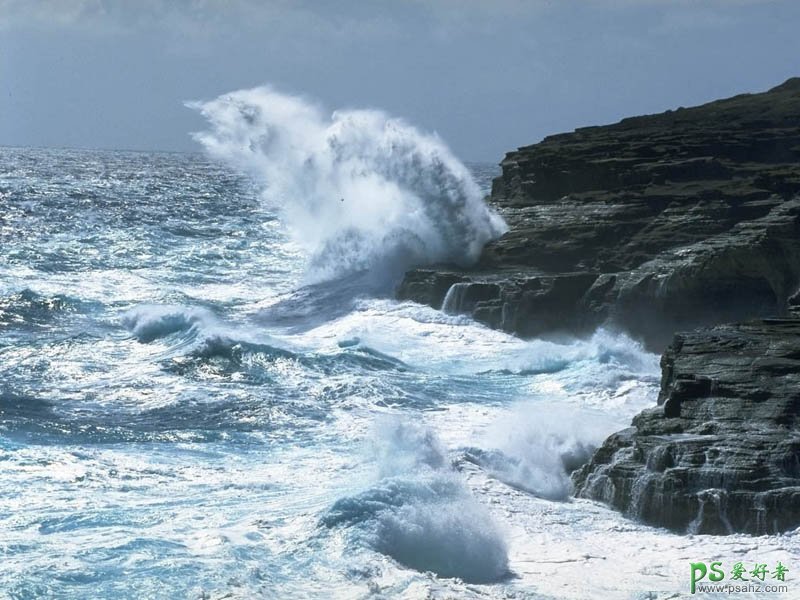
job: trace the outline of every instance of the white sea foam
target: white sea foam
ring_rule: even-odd
[[[570,473],[589,459],[593,450],[611,433],[620,427],[617,421],[599,411],[539,400],[520,404],[500,418],[488,428],[483,444],[493,450],[479,454],[478,462],[496,477],[509,484],[550,500],[566,500],[572,493]]]
[[[623,334],[600,329],[589,338],[564,340],[560,342],[536,339],[525,340],[501,331],[488,328],[463,315],[449,315],[422,305],[377,299],[361,300],[354,310],[338,318],[327,321],[302,335],[303,341],[311,345],[330,346],[341,340],[354,340],[416,367],[428,369],[443,369],[454,373],[505,372],[526,376],[554,374],[573,368],[592,369],[596,372],[583,383],[616,389],[624,380],[640,377],[657,377],[659,373],[659,357],[644,350],[640,344]]]
[[[509,575],[507,549],[503,534],[486,508],[474,498],[459,475],[452,470],[444,452],[434,434],[425,428],[392,419],[381,423],[377,428],[375,446],[381,478],[362,493],[338,500],[323,517],[322,523],[328,527],[351,526],[357,541],[366,544],[406,566],[421,571],[431,571],[442,577],[457,577],[469,582],[486,583],[499,580]]]
[[[187,103],[209,120],[210,131],[194,135],[210,155],[256,177],[265,187],[264,199],[280,210],[296,241],[310,254],[309,282],[318,281],[372,268],[381,276],[393,276],[412,265],[439,262],[453,262],[464,266],[475,260],[486,242],[505,231],[504,221],[487,207],[471,174],[436,135],[425,134],[401,120],[375,110],[342,110],[327,116],[319,107],[301,98],[284,94],[267,87],[236,91],[207,102]]]

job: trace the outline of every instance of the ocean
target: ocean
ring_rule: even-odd
[[[798,554],[798,536],[684,536],[645,526],[595,503],[570,498],[569,471],[609,434],[627,426],[634,414],[656,402],[660,359],[623,334],[602,330],[583,340],[523,340],[456,315],[392,298],[406,267],[434,263],[470,264],[485,242],[503,233],[503,221],[483,201],[498,167],[458,162],[438,139],[374,111],[339,112],[330,120],[298,99],[273,97],[264,90],[195,106],[209,119],[209,130],[196,137],[206,150],[195,154],[20,148],[0,149],[0,598],[671,598],[688,591],[689,562],[727,557],[763,562]]]

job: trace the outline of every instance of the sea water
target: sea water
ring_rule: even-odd
[[[506,225],[483,201],[496,167],[461,164],[439,139],[378,111],[325,112],[308,101],[260,87],[192,105],[210,121],[197,154],[13,148],[0,148],[0,598],[671,598],[688,592],[689,562],[731,559],[800,565],[798,536],[682,536],[642,525],[593,502],[572,499],[568,469],[657,398],[659,359],[621,333],[602,330],[581,340],[523,340],[485,327],[463,316],[393,299],[393,291],[405,268],[441,262],[470,265],[486,242],[502,234]]]

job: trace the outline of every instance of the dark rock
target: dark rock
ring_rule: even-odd
[[[662,384],[657,406],[644,411],[634,419],[632,427],[609,437],[588,463],[572,475],[577,496],[602,501],[632,517],[678,531],[718,534],[741,532],[757,534],[780,532],[800,526],[800,316],[713,327],[676,335],[662,358]]]
[[[447,293],[451,286],[466,280],[465,275],[445,272],[420,270],[411,271],[412,277],[405,277],[396,295],[399,300],[412,299],[420,303],[440,309]]]
[[[573,476],[577,496],[604,502],[632,517],[677,531],[724,534],[733,532],[772,533],[800,527],[800,165],[800,77],[760,94],[746,94],[696,107],[624,120],[614,125],[578,129],[507,154],[489,199],[509,223],[509,232],[486,246],[478,263],[469,270],[437,268],[408,272],[398,291],[398,296],[469,315],[492,326],[525,336],[588,332],[605,323],[643,338],[649,348],[661,350],[672,340],[662,359],[662,385],[658,404],[635,417],[631,427],[611,436]],[[757,318],[734,326],[718,324]],[[674,336],[673,331],[706,327]]]
[[[499,296],[467,304],[457,309],[496,327],[527,336],[565,331],[581,334],[607,322],[644,339],[649,348],[661,351],[676,330],[749,318],[786,314],[789,299],[800,283],[800,79],[793,79],[763,94],[747,94],[693,108],[628,119],[614,125],[578,129],[511,152],[502,161],[502,175],[493,182],[491,201],[508,222],[509,232],[486,246],[477,265],[468,272],[447,269],[409,271],[399,289],[399,296],[440,308],[450,286],[456,283],[489,283],[499,289]]]
[[[414,290],[424,289],[430,301],[425,303],[454,314],[470,314],[477,320],[493,327],[526,336],[561,333],[590,332],[593,324],[589,321],[583,323],[583,317],[578,305],[596,280],[598,275],[590,273],[532,276],[526,273],[477,274],[469,272],[454,273],[443,271],[416,270],[408,274],[398,291],[397,298],[421,301],[421,296],[416,294]]]

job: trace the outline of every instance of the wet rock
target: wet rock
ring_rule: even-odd
[[[477,265],[469,271],[447,268],[410,271],[398,289],[398,296],[440,308],[452,284],[460,283],[491,284],[500,290],[498,296],[466,304],[458,310],[494,326],[525,336],[564,332],[581,334],[608,323],[643,339],[651,350],[662,351],[676,330],[763,316],[786,314],[788,302],[800,283],[800,77],[762,94],[746,94],[692,108],[627,119],[613,125],[578,129],[508,153],[502,163],[502,175],[494,181],[490,201],[505,217],[510,231],[486,247]]]
[[[739,532],[758,534],[779,532],[800,527],[800,314],[778,319],[765,319],[739,324],[719,326],[676,335],[662,358],[662,384],[657,406],[644,411],[633,419],[632,427],[609,437],[588,463],[572,475],[577,496],[602,501],[636,519],[681,532],[720,534]]]
[[[657,405],[636,416],[631,427],[610,436],[585,465],[573,473],[576,495],[604,502],[636,519],[677,531],[722,534],[735,532],[772,533],[800,527],[800,142],[800,78],[794,78],[763,94],[746,94],[696,107],[629,119],[610,126],[582,128],[509,153],[502,162],[502,175],[494,181],[490,200],[506,219],[510,231],[485,247],[478,263],[472,269],[432,268],[407,272],[397,296],[470,316],[489,325],[524,336],[589,333],[599,325],[612,325],[643,339],[651,350],[662,351],[662,388]]]

